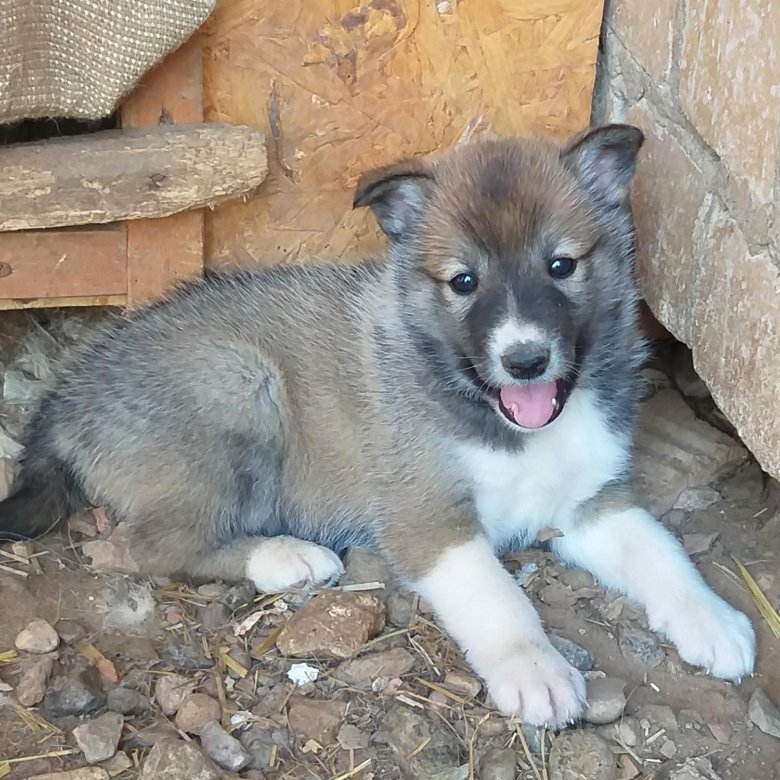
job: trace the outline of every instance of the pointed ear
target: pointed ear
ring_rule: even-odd
[[[353,203],[353,208],[370,206],[381,228],[392,241],[402,241],[419,222],[432,186],[433,173],[423,159],[408,159],[365,173],[360,177]]]
[[[637,154],[644,141],[644,134],[637,128],[629,125],[613,124],[589,130],[571,140],[562,153],[563,159],[569,162],[591,192],[607,205],[612,207],[626,204],[630,184],[635,171]]]

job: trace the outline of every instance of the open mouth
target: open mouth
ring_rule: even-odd
[[[505,386],[499,389],[497,395],[499,409],[509,421],[518,426],[527,429],[539,429],[553,422],[562,412],[570,391],[570,384],[562,379],[553,381]]]

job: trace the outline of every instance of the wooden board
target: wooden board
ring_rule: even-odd
[[[221,0],[202,32],[204,43],[204,108],[206,120],[235,122],[260,127],[267,136],[270,174],[259,194],[245,203],[224,203],[206,217],[206,264],[222,265],[233,252],[246,258],[247,252],[263,264],[302,259],[321,253],[338,256],[379,246],[381,242],[367,213],[350,211],[352,189],[360,172],[395,158],[445,147],[474,125],[504,133],[541,134],[561,138],[588,125],[603,0],[372,0],[362,5],[341,0]]]
[[[3,303],[13,300],[8,306],[0,304],[0,308],[30,307],[33,301],[49,298],[67,299],[74,296],[83,300],[89,296],[109,297],[125,295],[127,274],[126,253],[127,234],[123,224],[105,228],[29,231],[5,233],[0,236],[0,298]]]
[[[128,221],[127,266],[127,293],[129,306],[139,305],[155,298],[178,281],[197,277],[203,272],[203,213],[201,209],[176,214],[159,221],[145,219]],[[133,92],[123,103],[120,113],[122,127],[147,127],[163,124],[184,124],[201,122],[203,118],[203,95],[202,42],[198,32],[144,77]]]
[[[198,124],[112,130],[5,147],[0,154],[4,175],[0,180],[0,231],[107,223],[144,217],[160,218],[186,210],[206,206],[253,190],[264,180],[267,167],[264,137],[259,130],[238,125]]]

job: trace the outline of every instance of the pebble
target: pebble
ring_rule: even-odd
[[[713,721],[707,724],[710,731],[715,739],[721,744],[729,744],[733,737],[733,729],[726,723],[722,721]]]
[[[399,590],[391,590],[386,596],[387,622],[394,626],[403,627],[408,626],[411,622],[413,614],[413,601],[414,597],[410,592]]]
[[[718,536],[718,532],[712,533],[698,533],[684,534],[682,538],[683,546],[686,551],[689,555],[701,554],[710,550]]]
[[[218,599],[233,612],[240,607],[241,607],[252,603],[257,594],[256,589],[253,583],[249,581],[243,581],[228,588]]]
[[[291,700],[288,712],[288,720],[291,730],[305,742],[309,739],[313,739],[323,746],[328,746],[335,742],[337,733],[343,721],[346,711],[346,704],[340,701],[311,699],[300,697],[295,697]]]
[[[457,669],[453,669],[446,672],[443,686],[466,699],[472,699],[476,697],[482,689],[482,684],[476,677],[461,670]]]
[[[124,720],[120,714],[113,712],[108,712],[98,717],[82,724],[73,730],[73,736],[78,746],[84,754],[86,761],[91,764],[98,763],[112,757],[116,752],[123,728]]]
[[[672,770],[669,775],[669,780],[720,780],[720,776],[716,774],[709,759],[703,757],[687,759],[682,765]]]
[[[757,688],[751,696],[749,701],[748,710],[748,714],[752,723],[765,733],[780,739],[780,710],[775,706],[761,689]]]
[[[238,740],[228,734],[217,721],[213,720],[205,724],[200,731],[201,744],[205,752],[215,763],[231,772],[237,772],[246,767],[252,760],[251,755],[246,751]]]
[[[42,701],[46,692],[47,683],[57,657],[56,652],[28,659],[24,666],[15,691],[16,700],[22,705],[26,707],[34,706]]]
[[[672,759],[677,753],[677,745],[673,740],[667,739],[663,741],[663,742],[658,751],[660,755],[667,759]]]
[[[463,765],[438,771],[431,775],[424,778],[424,780],[468,780],[469,774],[469,764],[463,764]]]
[[[480,766],[480,777],[484,780],[514,780],[515,776],[516,763],[515,752],[509,749],[502,749],[494,748],[487,751],[483,757]]]
[[[277,640],[277,646],[284,655],[292,657],[351,658],[362,650],[366,642],[378,634],[385,625],[385,603],[374,591],[357,592],[333,592],[317,595],[305,604],[285,625]]]
[[[162,721],[154,723],[135,732],[126,740],[123,746],[127,751],[145,750],[163,741],[173,739],[179,739],[179,734],[172,724],[166,721]]]
[[[637,719],[626,715],[619,723],[615,724],[615,728],[617,736],[622,743],[629,747],[633,747],[638,746],[640,734],[640,728]]]
[[[132,574],[139,572],[140,568],[131,552],[130,533],[130,527],[125,524],[119,524],[108,539],[99,539],[81,544],[83,554],[91,559],[91,563],[95,568]]]
[[[140,780],[223,780],[223,774],[202,752],[195,743],[172,739],[165,739],[154,745],[143,764]]]
[[[370,735],[356,726],[348,724],[343,724],[339,730],[337,736],[337,740],[339,745],[342,749],[349,750],[366,749],[369,744]]]
[[[221,715],[221,708],[218,701],[203,693],[192,693],[184,698],[175,716],[175,725],[182,731],[192,734],[198,734],[203,726],[210,721],[219,719]]]
[[[53,626],[43,619],[34,619],[15,637],[15,646],[17,650],[37,654],[50,653],[59,647],[60,638]]]
[[[34,776],[31,780],[109,780],[109,774],[104,768],[98,767],[83,767],[77,769],[60,772],[46,773]]]
[[[390,583],[392,579],[389,567],[385,560],[378,554],[362,548],[352,547],[347,552],[344,558],[345,572],[340,581],[341,585],[363,584],[375,582]]]
[[[622,714],[626,701],[625,692],[626,682],[616,678],[597,678],[587,681],[587,708],[583,718],[588,722],[594,724],[605,724],[614,722]]]
[[[195,687],[195,682],[188,678],[175,674],[166,674],[160,676],[157,680],[155,687],[155,697],[160,708],[165,715],[169,717],[175,715],[185,698],[193,692]]]
[[[134,765],[132,760],[125,751],[118,751],[114,756],[102,763],[102,767],[106,769],[110,777],[122,774],[128,770],[132,769]]]
[[[206,657],[201,645],[180,641],[174,641],[167,644],[160,653],[160,657],[171,665],[175,669],[179,671],[198,671],[212,668],[214,664],[213,660]]]
[[[685,511],[703,510],[712,506],[720,500],[721,496],[719,492],[713,488],[709,487],[694,487],[683,490],[674,503],[672,508]]]
[[[580,645],[564,637],[554,635],[550,635],[549,639],[554,648],[564,657],[564,659],[576,669],[582,672],[591,671],[595,664],[595,658],[591,653]]]
[[[616,760],[608,744],[594,732],[582,730],[563,731],[553,742],[549,762],[549,776],[551,780],[615,780],[616,772]]]
[[[262,770],[269,769],[274,750],[275,744],[271,730],[262,728],[257,724],[253,724],[250,728],[243,732],[239,736],[239,740],[242,746],[250,756],[250,761],[246,766],[251,769]]]
[[[531,752],[535,755],[541,755],[542,751],[542,741],[544,738],[544,752],[546,756],[549,756],[552,742],[551,733],[547,728],[525,724],[521,724],[521,729]]]
[[[639,627],[626,624],[619,627],[618,632],[618,644],[622,654],[627,658],[650,668],[656,668],[663,662],[666,656],[665,652],[654,635]]]
[[[455,736],[421,711],[414,710],[400,703],[392,704],[383,719],[382,728],[376,738],[386,742],[393,751],[400,767],[402,776],[422,780],[427,780],[438,772],[458,766],[459,747]],[[415,752],[422,742],[426,742],[425,749]]]
[[[106,696],[102,689],[100,678],[97,669],[93,667],[89,667],[69,676],[56,677],[49,687],[44,697],[42,707],[46,714],[52,717],[61,717],[73,715],[88,715],[102,708],[106,702]]]
[[[107,701],[107,706],[110,711],[124,715],[140,715],[148,711],[152,707],[148,698],[139,692],[131,688],[119,687],[108,692]]]
[[[333,676],[337,679],[359,687],[370,687],[373,681],[379,678],[397,678],[407,673],[414,667],[415,659],[405,648],[393,648],[388,650],[370,654],[341,663],[333,672]]]
[[[228,589],[228,587],[219,583],[207,583],[197,587],[197,593],[201,596],[208,599],[218,599],[224,596]]]
[[[198,608],[198,619],[204,629],[210,632],[216,631],[226,625],[229,621],[232,615],[232,610],[226,605],[218,601],[213,601],[208,604]]]
[[[6,369],[3,381],[3,398],[6,403],[10,405],[22,405],[30,403],[35,400],[41,390],[43,383],[29,378],[23,371],[15,369]]]
[[[524,588],[528,585],[539,571],[539,563],[532,561],[521,566],[514,575],[515,579],[520,586]]]

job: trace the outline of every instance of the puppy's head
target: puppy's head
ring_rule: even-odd
[[[479,141],[456,147],[435,158],[405,160],[364,175],[358,185],[354,206],[370,206],[391,243],[406,323],[426,346],[425,354],[435,359],[447,382],[478,403],[491,405],[512,428],[539,429],[554,421],[562,411],[598,331],[598,320],[615,307],[633,306],[633,232],[627,195],[643,133],[631,126],[613,125],[584,132],[562,147],[538,141],[504,138]]]

